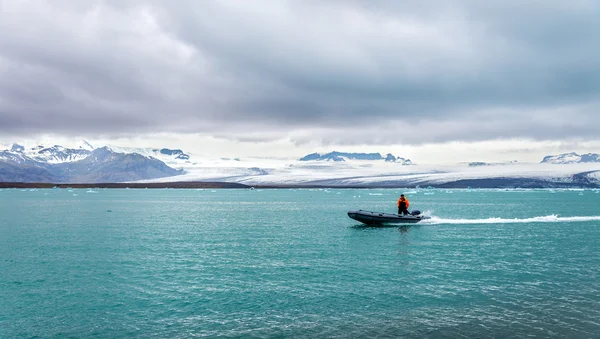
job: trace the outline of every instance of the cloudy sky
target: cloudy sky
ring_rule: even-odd
[[[372,151],[405,156],[421,163],[506,160],[539,161],[543,155],[571,151],[600,153],[600,0],[516,0],[494,1],[468,0],[345,1],[277,0],[246,1],[154,0],[54,1],[0,0],[0,142],[51,140],[58,142],[81,139],[124,146],[174,147],[205,155],[245,156],[249,155],[298,157],[315,151]]]

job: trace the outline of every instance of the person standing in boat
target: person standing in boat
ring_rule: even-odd
[[[406,215],[410,214],[408,210],[410,203],[402,193],[401,195],[397,202],[398,209],[398,213],[399,215],[401,214]]]

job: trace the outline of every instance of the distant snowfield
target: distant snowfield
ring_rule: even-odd
[[[573,181],[573,175],[585,172],[600,171],[600,163],[566,164],[511,164],[471,167],[467,165],[404,165],[382,161],[349,160],[342,162],[314,161],[301,161],[289,159],[243,158],[238,160],[226,159],[205,159],[192,162],[176,162],[161,158],[171,167],[185,170],[183,175],[153,180],[147,182],[204,181],[220,181],[235,182],[250,185],[291,184],[354,185],[398,185],[441,184],[463,180],[500,178],[536,179],[568,184]],[[593,172],[587,177],[600,183],[600,172]]]

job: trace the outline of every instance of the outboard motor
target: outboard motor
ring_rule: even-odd
[[[410,214],[414,216],[417,216],[421,214],[422,213],[418,210],[412,210]]]

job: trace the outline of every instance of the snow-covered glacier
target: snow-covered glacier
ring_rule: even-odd
[[[290,159],[249,158],[239,158],[235,161],[218,159],[199,159],[175,168],[181,168],[184,174],[153,181],[169,182],[182,181],[221,181],[234,182],[250,185],[301,185],[390,187],[395,186],[411,187],[419,185],[423,186],[452,187],[550,187],[573,186],[595,187],[600,184],[600,163],[557,164],[519,163],[485,166],[471,166],[467,164],[447,165],[406,165],[380,160],[346,160],[342,162],[336,161],[302,161]]]

